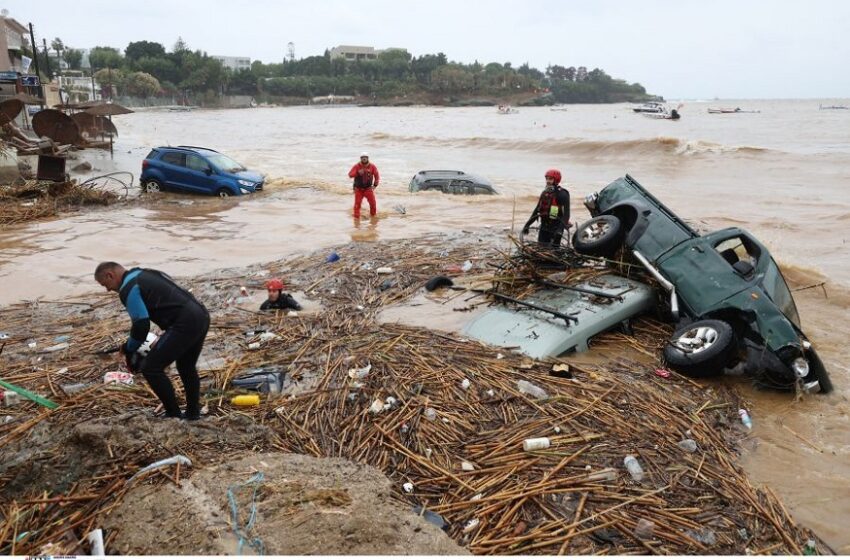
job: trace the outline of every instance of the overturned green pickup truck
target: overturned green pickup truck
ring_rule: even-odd
[[[610,258],[624,246],[656,279],[670,294],[670,314],[679,325],[664,350],[665,359],[671,367],[685,374],[699,377],[719,374],[738,364],[762,386],[787,390],[799,385],[807,392],[830,392],[832,387],[827,371],[812,345],[802,332],[798,313],[792,295],[776,263],[765,246],[742,228],[732,227],[701,236],[628,174],[585,198],[585,204],[594,218],[578,227],[572,243],[579,253]]]

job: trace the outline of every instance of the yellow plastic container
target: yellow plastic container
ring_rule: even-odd
[[[248,394],[246,395],[239,395],[232,398],[231,404],[235,406],[256,406],[260,404],[260,398],[258,394]]]

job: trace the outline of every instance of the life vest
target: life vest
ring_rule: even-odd
[[[358,188],[370,188],[373,184],[374,179],[374,175],[372,171],[372,166],[373,165],[369,164],[365,166],[360,165],[364,170],[363,175],[357,174],[354,179],[354,186]]]
[[[557,196],[560,188],[556,186],[552,190],[547,189],[540,195],[538,210],[541,219],[554,220],[558,219],[559,215],[559,208]]]

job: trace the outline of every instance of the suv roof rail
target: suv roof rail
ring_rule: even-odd
[[[210,148],[203,147],[197,146],[182,145],[178,145],[177,148],[192,149],[200,149],[218,153],[217,151]]]
[[[441,170],[437,169],[437,170],[430,169],[428,170],[421,170],[416,174],[433,173],[442,173],[462,175],[466,173],[464,171],[454,170]]]

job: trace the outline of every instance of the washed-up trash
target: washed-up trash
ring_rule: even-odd
[[[270,332],[264,332],[259,335],[260,342],[261,341],[266,341],[278,339],[280,338],[280,336],[274,333]]]
[[[258,342],[253,342],[248,344],[247,347],[250,350],[254,350],[259,349],[261,345],[260,342],[256,341]]]
[[[467,461],[462,461],[461,465],[461,469],[464,471],[473,471],[475,470],[475,466],[471,463]]]
[[[424,415],[428,420],[432,421],[436,420],[437,414],[436,410],[430,407],[425,409],[424,414]]]
[[[340,260],[340,256],[337,252],[332,252],[326,259],[326,263],[331,263],[336,262]]]
[[[37,347],[37,343],[36,341],[32,341],[27,344],[28,348],[33,350]]]
[[[267,328],[255,328],[257,329],[248,330],[243,333],[247,337],[251,337],[267,332]]]
[[[16,406],[21,403],[24,399],[17,393],[13,391],[2,391],[2,399],[4,407],[9,408]]]
[[[6,332],[0,332],[0,340],[4,340],[9,338],[9,334]]]
[[[91,547],[91,556],[105,556],[105,550],[103,538],[103,530],[98,528],[93,530],[86,535],[86,537]]]
[[[753,428],[753,424],[747,410],[742,408],[743,409],[739,409],[738,413],[740,417],[742,422],[748,430]]]
[[[570,371],[570,366],[567,364],[554,364],[550,371],[550,375],[556,377],[568,379],[572,379],[572,375]]]
[[[243,286],[241,286],[240,289],[240,294],[243,296],[247,296],[249,295],[247,287]]]
[[[399,213],[400,214],[405,215],[407,212],[406,208],[402,205],[398,204],[393,207],[395,211]]]
[[[661,368],[656,368],[654,371],[655,375],[656,375],[665,379],[670,377],[672,373],[668,370]]]
[[[260,404],[260,399],[259,394],[252,394],[250,395],[237,395],[231,399],[231,404],[235,406],[256,406]]]
[[[696,443],[693,439],[685,439],[677,443],[677,446],[681,449],[689,453],[692,453],[696,451],[698,447]]]
[[[378,414],[384,410],[384,401],[379,398],[374,400],[369,409],[369,413]]]
[[[479,493],[470,498],[470,501],[477,501],[483,498],[483,493]]]
[[[414,487],[413,483],[408,482],[403,484],[403,488],[406,493],[410,493],[413,491]]]
[[[463,532],[465,534],[469,533],[476,529],[480,524],[479,519],[475,518],[468,521],[464,527]]]
[[[538,438],[533,438],[525,439],[523,443],[523,451],[530,451],[544,449],[548,448],[550,445],[550,439],[546,437],[542,437]]]
[[[375,272],[380,275],[392,274],[394,272],[393,268],[389,267],[378,267]]]
[[[468,379],[464,378],[461,383],[461,388],[465,390],[469,389],[471,385],[471,383]]]
[[[13,384],[0,379],[0,386],[8,390],[8,391],[3,394],[5,402],[5,394],[9,392],[16,394],[19,397],[9,397],[13,399],[20,397],[33,401],[40,405],[50,409],[54,409],[59,407],[58,404],[46,398]]]
[[[818,555],[817,546],[817,542],[813,539],[808,539],[806,544],[803,550],[803,555]]]
[[[349,378],[354,379],[362,379],[367,377],[370,372],[372,367],[371,362],[365,366],[361,368],[352,368],[348,370],[348,374]]]
[[[716,542],[716,536],[714,531],[706,529],[698,531],[692,529],[688,529],[683,532],[691,538],[696,541],[709,546],[713,546]]]
[[[59,351],[68,349],[71,345],[67,342],[63,342],[43,349],[38,353],[51,353]]]
[[[544,399],[548,397],[548,395],[545,390],[525,380],[517,380],[517,386],[518,390],[522,393],[527,394],[534,398],[540,399]]]
[[[651,521],[644,518],[640,518],[637,523],[635,530],[635,535],[642,539],[647,540],[652,538],[654,533],[655,527],[655,523]]]
[[[413,512],[427,521],[432,524],[443,530],[447,530],[451,525],[443,518],[439,515],[426,509],[419,505],[412,507]]]
[[[461,271],[466,272],[470,271],[473,267],[473,263],[469,260],[468,260],[463,263],[461,267]]]
[[[235,378],[231,382],[231,386],[236,388],[266,393],[276,394],[282,391],[285,374],[280,367],[274,366],[265,366],[267,367],[254,368],[249,370]]]
[[[384,412],[385,411],[390,410],[395,407],[398,401],[394,397],[390,396],[385,400],[383,407]]]
[[[134,378],[133,374],[127,372],[119,371],[112,371],[104,374],[103,380],[104,384],[115,384],[134,385]]]
[[[68,335],[59,335],[54,338],[54,342],[59,343],[63,342],[67,342],[70,338],[70,336]]]
[[[381,291],[385,291],[396,286],[396,282],[394,280],[388,279],[387,279],[380,284],[379,289]]]
[[[606,468],[599,471],[595,473],[591,473],[587,478],[588,481],[613,481],[617,479],[617,474],[615,470],[610,468]]]
[[[624,465],[628,471],[634,481],[639,482],[643,480],[644,476],[644,472],[640,464],[637,460],[633,455],[627,455],[624,459]]]
[[[190,459],[182,455],[175,455],[175,456],[155,462],[141,469],[134,475],[130,479],[130,481],[143,474],[152,470],[154,470],[163,466],[178,464],[191,467],[192,463]]]
[[[80,382],[82,383],[62,384],[59,386],[64,393],[69,395],[83,390],[91,386],[91,383],[84,383]]]

